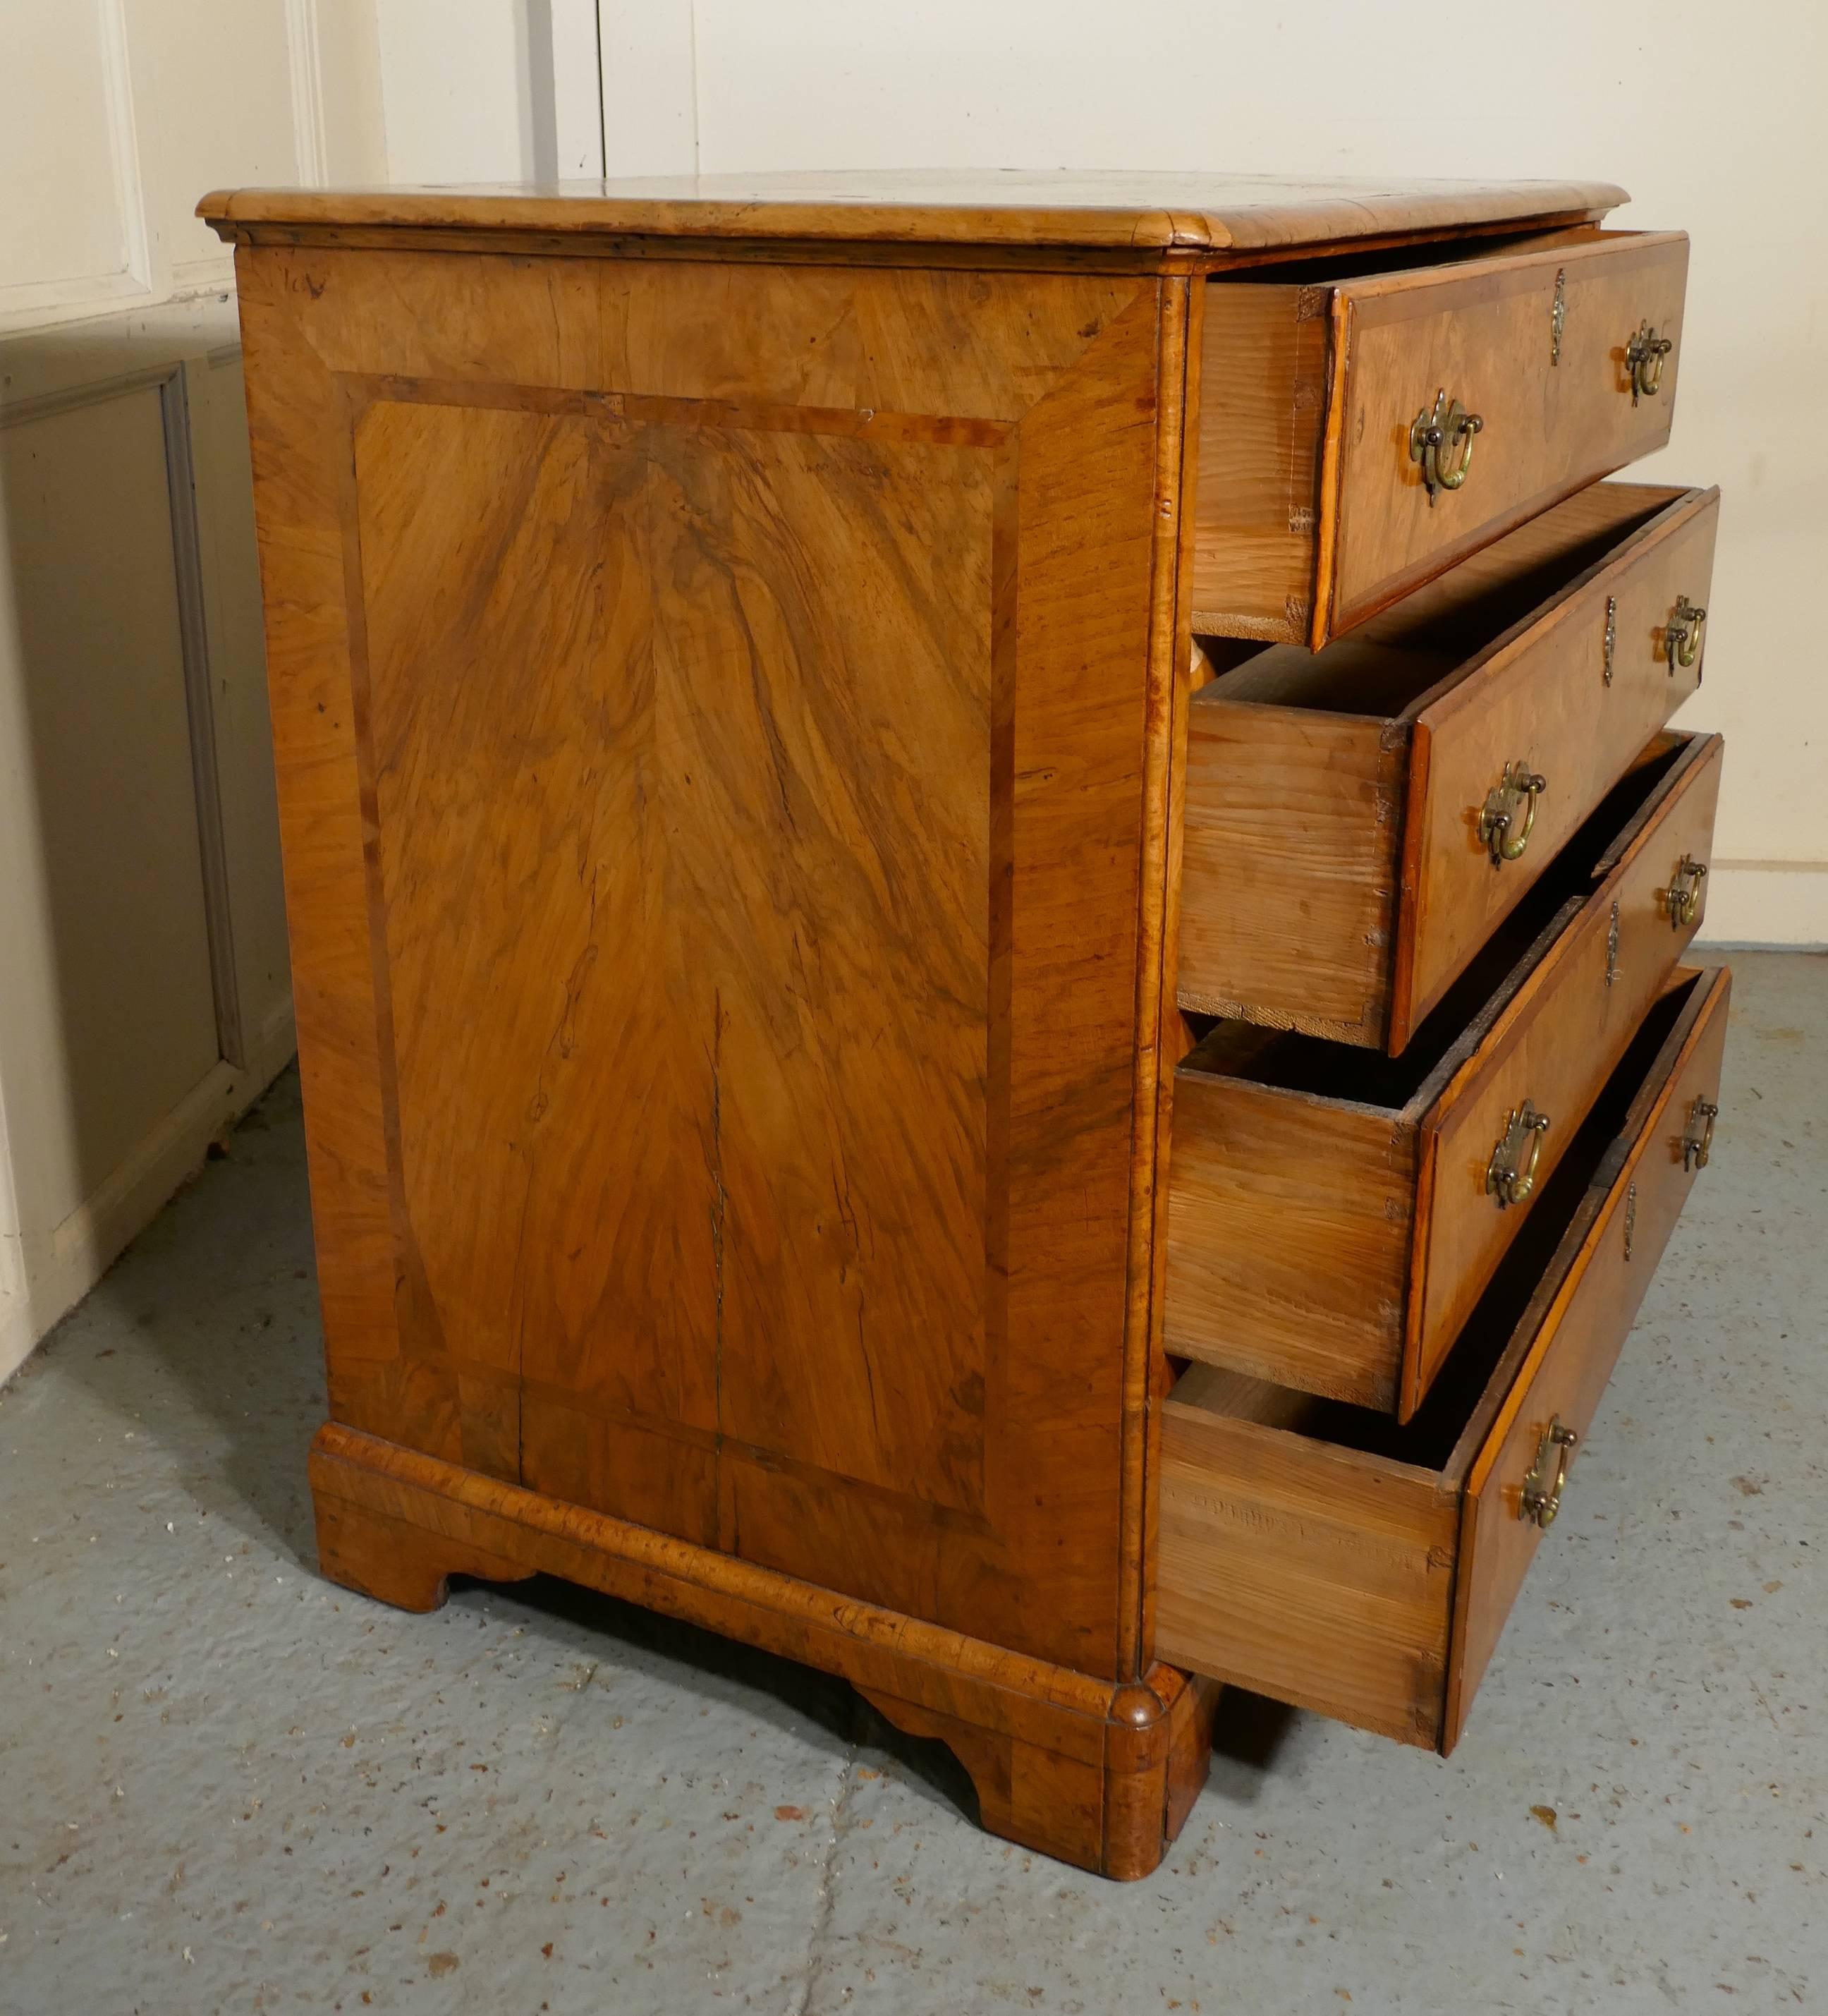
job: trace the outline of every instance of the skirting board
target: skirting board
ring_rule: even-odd
[[[99,1283],[106,1269],[203,1161],[208,1146],[255,1100],[289,1062],[296,1046],[290,999],[258,1033],[247,1069],[238,1069],[221,1060],[69,1218],[48,1233],[24,1235],[0,1285],[0,1382],[12,1376],[42,1338]]]
[[[1786,862],[1715,859],[1709,873],[1704,918],[1696,941],[1697,949],[1712,947],[1779,948],[1801,950],[1828,950],[1828,862]]]

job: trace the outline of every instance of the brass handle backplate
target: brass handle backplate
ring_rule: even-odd
[[[1664,363],[1674,348],[1671,339],[1660,337],[1646,319],[1628,340],[1625,348],[1625,360],[1630,378],[1633,406],[1639,402],[1640,397],[1653,397],[1659,391]]]
[[[1605,623],[1603,641],[1603,679],[1604,685],[1609,687],[1613,684],[1614,654],[1617,639],[1617,596],[1608,596],[1606,605]]]
[[[1558,1516],[1571,1456],[1578,1441],[1578,1432],[1563,1425],[1555,1416],[1541,1436],[1534,1466],[1524,1479],[1519,1503],[1519,1518],[1546,1530]],[[1555,1466],[1553,1482],[1548,1481],[1551,1460]]]
[[[1707,866],[1685,854],[1664,896],[1671,928],[1679,930],[1693,925],[1700,912],[1703,884],[1708,873]]]
[[[1618,956],[1621,936],[1621,911],[1620,902],[1614,899],[1610,906],[1607,943],[1607,962],[1604,975],[1605,984],[1609,988],[1615,983],[1619,975]]]
[[[1532,770],[1528,759],[1507,765],[1498,785],[1489,793],[1479,819],[1479,835],[1495,866],[1520,859],[1525,851],[1533,826],[1538,796],[1546,790],[1546,779]]]
[[[1718,1104],[1697,1095],[1692,1105],[1682,1143],[1684,1171],[1690,1172],[1707,1168],[1710,1159],[1715,1124],[1718,1111]]]
[[[1472,458],[1475,437],[1484,427],[1481,416],[1467,412],[1458,398],[1450,400],[1444,390],[1439,391],[1431,412],[1425,407],[1412,423],[1409,437],[1410,459],[1420,466],[1430,507],[1440,490],[1458,490],[1465,482]]]
[[[1551,1124],[1549,1116],[1538,1111],[1527,1098],[1509,1117],[1504,1133],[1495,1147],[1488,1165],[1484,1190],[1495,1199],[1499,1209],[1524,1202],[1533,1192],[1543,1137]]]
[[[1685,595],[1679,596],[1664,626],[1664,649],[1670,673],[1693,668],[1700,654],[1707,609],[1691,605]]]

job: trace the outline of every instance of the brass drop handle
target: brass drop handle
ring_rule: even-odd
[[[1486,1174],[1485,1190],[1495,1198],[1499,1210],[1524,1202],[1533,1192],[1543,1137],[1551,1124],[1549,1115],[1539,1113],[1528,1098],[1509,1117],[1504,1132],[1493,1150]]]
[[[1482,430],[1483,420],[1480,415],[1468,412],[1457,398],[1452,400],[1441,389],[1431,411],[1425,407],[1416,417],[1409,430],[1409,452],[1412,460],[1420,465],[1430,506],[1433,506],[1439,490],[1457,490],[1464,484],[1472,459],[1475,436]]]
[[[1692,1172],[1707,1168],[1711,1154],[1715,1122],[1718,1113],[1718,1105],[1698,1095],[1691,1106],[1688,1126],[1682,1141],[1684,1172]]]
[[[1709,871],[1706,865],[1685,854],[1664,896],[1671,927],[1679,931],[1694,923],[1700,909],[1703,883]]]
[[[1538,796],[1547,789],[1546,777],[1532,771],[1528,758],[1506,765],[1499,784],[1489,793],[1480,818],[1478,831],[1495,866],[1520,859],[1524,853],[1533,826]]]
[[[1664,648],[1670,673],[1693,667],[1700,654],[1707,610],[1691,605],[1685,595],[1679,597],[1664,627]]]
[[[1553,1417],[1540,1439],[1534,1466],[1524,1480],[1520,1496],[1518,1517],[1546,1531],[1558,1515],[1571,1456],[1578,1441],[1578,1432],[1562,1425],[1558,1416]],[[1553,1485],[1546,1482],[1551,1458],[1555,1462]]]
[[[1673,350],[1672,339],[1660,337],[1646,319],[1625,345],[1625,360],[1630,377],[1633,405],[1638,405],[1640,398],[1655,397],[1659,389],[1664,362]]]

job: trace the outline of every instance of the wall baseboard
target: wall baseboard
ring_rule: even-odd
[[[1828,862],[1716,860],[1711,864],[1707,890],[1706,913],[1697,943],[1702,946],[1768,947],[1802,950],[1828,950]]]
[[[38,1345],[98,1283],[113,1262],[202,1164],[210,1143],[235,1121],[285,1068],[295,1049],[293,1013],[288,1000],[257,1032],[245,1069],[220,1061],[70,1216],[49,1232],[21,1237],[15,1292],[0,1298],[0,1382],[16,1371]]]

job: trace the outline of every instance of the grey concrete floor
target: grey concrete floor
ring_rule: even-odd
[[[1459,1751],[1448,1762],[1234,1697],[1210,1782],[1170,1860],[1143,1885],[1111,1886],[977,1833],[968,1782],[944,1751],[897,1736],[840,1684],[560,1584],[462,1587],[437,1616],[392,1613],[317,1579],[303,1461],[323,1404],[296,1083],[289,1075],[0,1397],[0,2003],[11,2016],[290,2011],[640,2012],[885,2011],[1603,2012],[1828,2007],[1828,1763],[1824,1424],[1828,1417],[1828,959],[1741,956],[1718,1150],[1656,1282]]]

